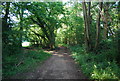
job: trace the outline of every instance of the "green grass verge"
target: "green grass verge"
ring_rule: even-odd
[[[36,67],[37,65],[41,63],[47,59],[52,55],[48,53],[47,53],[42,50],[37,50],[31,51],[33,50],[27,50],[25,53],[12,55],[10,56],[6,56],[3,61],[3,70],[2,68],[3,78],[5,78],[10,77],[17,74],[18,73],[26,72],[29,71],[32,67],[32,69]]]
[[[82,47],[76,46],[72,46],[71,48],[70,46],[71,53],[72,51],[72,56],[75,60],[80,66],[80,67],[85,75],[89,77],[91,79],[120,79],[120,68],[116,62],[115,60],[111,60],[112,58],[112,56],[113,58],[115,54],[114,54],[113,50],[110,50],[104,51],[99,54],[90,53],[86,53],[84,48]]]

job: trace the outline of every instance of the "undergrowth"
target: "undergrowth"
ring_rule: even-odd
[[[85,49],[83,48],[85,47],[75,46],[71,46],[70,49],[72,53],[72,57],[76,60],[74,61],[77,61],[81,68],[84,74],[90,78],[91,79],[120,79],[120,68],[115,59],[113,58],[117,56],[116,55],[114,51],[113,50],[115,49],[111,49],[104,51],[100,51],[102,52],[98,54],[92,53],[86,53]]]
[[[52,55],[48,53],[47,53],[42,50],[27,50],[23,53],[15,54],[9,56],[3,57],[3,62],[2,60],[3,65],[2,74],[3,72],[2,76],[3,74],[3,78],[7,78],[12,76],[18,73],[26,72],[27,71],[32,68],[32,69],[39,63],[40,64],[41,63],[49,57]]]

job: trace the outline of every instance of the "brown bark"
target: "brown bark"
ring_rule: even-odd
[[[85,2],[81,3],[83,4],[83,13],[84,17],[85,31],[85,40],[86,50],[89,51],[91,50],[90,35],[90,23],[91,25],[90,21],[91,23],[90,14],[90,9],[91,3],[89,1],[88,5],[88,9],[87,10],[86,3]],[[88,12],[87,13],[87,11],[88,11]]]
[[[108,35],[108,15],[109,17],[108,12],[108,7],[109,7],[108,3],[105,3],[104,10],[104,37],[103,35],[104,39],[107,39]]]
[[[87,16],[88,20],[88,28],[89,40],[89,48],[90,52],[92,49],[92,45],[91,40],[92,42],[91,38],[91,34],[90,30],[91,26],[91,12],[90,14],[91,10],[91,2],[88,2],[88,18]]]
[[[10,2],[6,2],[5,9],[6,7],[5,11],[5,15],[2,19],[2,30],[3,34],[2,38],[5,44],[6,43],[7,45],[8,41],[7,43],[8,38],[8,34],[4,33],[9,30],[9,25],[7,21],[8,20],[9,10],[10,6]]]
[[[96,25],[96,31],[97,29],[96,34],[96,38],[95,49],[97,49],[99,45],[100,37],[100,22],[101,14],[100,14],[102,10],[102,4],[104,3],[100,2],[99,3],[99,9],[97,18]]]

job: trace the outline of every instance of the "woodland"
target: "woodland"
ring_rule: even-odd
[[[42,62],[51,57],[52,55],[44,51],[45,50],[54,50],[62,46],[67,48],[70,49],[71,54],[73,59],[77,62],[84,74],[91,79],[120,79],[120,2],[76,2],[72,1],[70,2],[65,2],[67,3],[61,2],[1,2],[0,8],[0,16],[2,20],[2,76],[3,78],[7,78],[12,76],[18,73],[24,72],[36,67],[38,62]]]

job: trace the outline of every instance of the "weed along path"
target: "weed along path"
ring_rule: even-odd
[[[78,69],[75,63],[70,55],[70,53],[68,49],[64,47],[60,47],[59,49],[52,51],[47,51],[45,52],[49,52],[53,54],[53,55],[40,66],[35,69],[34,71],[26,73],[27,74],[23,74],[26,76],[26,79],[85,79],[85,77],[82,73],[81,70]]]

